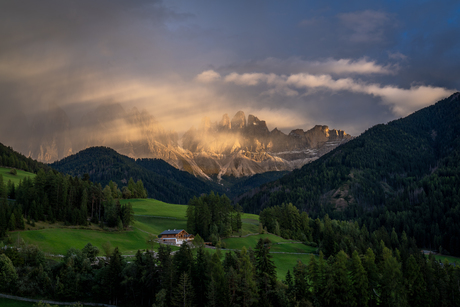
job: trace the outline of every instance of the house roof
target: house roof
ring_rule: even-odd
[[[185,229],[175,229],[171,230],[169,229],[167,230],[166,230],[161,233],[160,234],[160,235],[173,234],[177,234],[184,230]]]

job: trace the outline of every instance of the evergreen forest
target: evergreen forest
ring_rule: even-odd
[[[460,257],[460,133],[460,94],[456,93],[450,97],[417,112],[405,118],[372,127],[358,137],[339,147],[315,161],[289,174],[274,182],[264,185],[241,196],[240,204],[245,212],[258,213],[269,216],[269,208],[290,203],[301,211],[307,212],[312,218],[323,217],[328,214],[332,219],[357,221],[360,226],[366,225],[370,233],[384,227],[388,233],[394,228],[398,236],[405,232],[407,236],[416,238],[417,246]],[[292,224],[287,229],[295,233],[299,228]],[[273,223],[266,225],[273,230]]]

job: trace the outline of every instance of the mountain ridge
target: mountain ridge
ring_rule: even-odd
[[[78,127],[72,129],[67,114],[56,105],[51,106],[46,114],[46,123],[41,126],[38,119],[34,125],[39,133],[38,137],[29,139],[28,155],[41,161],[49,163],[59,160],[86,148],[97,146],[106,146],[112,148],[119,153],[134,158],[153,158],[161,159],[180,170],[184,170],[198,177],[208,179],[215,178],[219,181],[224,176],[246,176],[273,171],[290,171],[310,162],[339,145],[353,138],[341,130],[331,130],[326,126],[317,125],[309,130],[295,129],[287,135],[276,128],[269,132],[266,122],[251,114],[246,117],[244,111],[239,111],[231,118],[225,113],[219,122],[213,122],[207,117],[203,118],[198,128],[191,127],[180,139],[175,131],[167,131],[145,110],[139,111],[136,107],[126,112],[120,104],[110,104],[100,105],[83,117]]]

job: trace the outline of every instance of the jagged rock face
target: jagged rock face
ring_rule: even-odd
[[[208,125],[201,125],[199,129],[191,129],[185,133],[182,139],[183,148],[191,153],[197,166],[208,175],[215,175],[219,177],[224,175],[245,176],[268,171],[283,170],[290,170],[300,167],[326,153],[342,143],[352,138],[341,130],[331,130],[326,126],[317,126],[305,132],[301,129],[293,130],[287,135],[275,128],[270,133],[265,121],[259,119],[253,115],[249,115],[246,122],[243,111],[238,111],[232,119],[230,129],[227,120],[229,115],[225,114],[220,122],[214,126],[209,119],[203,120]]]
[[[144,110],[140,112],[135,108],[127,112],[118,104],[106,104],[98,107],[84,117],[74,135],[70,133],[70,123],[64,111],[58,108],[50,109],[49,125],[41,127],[43,136],[30,146],[30,155],[40,161],[49,162],[55,161],[80,150],[93,146],[108,146],[122,154],[135,158],[160,158],[177,168],[205,178],[215,175],[219,178],[224,175],[237,176],[247,176],[268,171],[292,170],[314,160],[344,142],[352,138],[341,130],[331,130],[326,126],[316,126],[307,131],[297,129],[286,134],[276,128],[269,132],[266,122],[250,114],[247,119],[243,111],[238,111],[231,120],[226,113],[219,122],[213,122],[207,117],[203,118],[198,128],[191,128],[181,137],[182,148],[179,144],[177,133],[165,131],[157,122],[154,117]]]
[[[219,130],[222,131],[227,131],[231,129],[231,123],[228,114],[224,114],[220,122],[219,123]]]
[[[253,136],[263,137],[267,137],[269,133],[269,131],[267,127],[266,122],[260,120],[256,117],[252,115],[249,115],[248,118],[247,124],[246,133]]]
[[[246,120],[245,115],[243,111],[238,111],[232,119],[231,122],[231,129],[234,131],[238,131],[244,129],[246,126]]]

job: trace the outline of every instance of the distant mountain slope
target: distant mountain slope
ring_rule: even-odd
[[[355,219],[364,224],[372,231],[382,226],[389,228],[395,227],[399,234],[403,231],[417,239],[419,245],[436,249],[441,246],[453,254],[460,255],[460,165],[460,92],[450,97],[405,118],[372,127],[360,136],[337,148],[312,163],[292,172],[278,180],[251,191],[241,196],[240,201],[245,211],[257,213],[264,208],[286,202],[290,202],[314,216],[322,216],[327,213],[336,218]]]
[[[78,153],[51,164],[51,167],[63,173],[81,177],[86,173],[90,176],[91,181],[99,183],[103,186],[107,185],[110,180],[116,182],[119,188],[127,184],[130,176],[136,181],[141,178],[148,193],[149,197],[172,203],[186,204],[190,198],[212,191],[226,195],[231,198],[263,184],[277,179],[288,172],[269,172],[248,177],[237,178],[232,176],[223,178],[220,185],[210,180],[203,180],[194,176],[187,172],[178,170],[166,162],[160,159],[133,159],[118,153],[114,150],[106,147],[92,147]]]
[[[27,157],[17,152],[12,148],[4,145],[0,143],[0,166],[4,166],[19,169],[30,172],[36,173],[40,169],[48,170],[49,166],[43,163],[36,161],[29,157]]]
[[[157,159],[143,159],[137,160],[118,154],[115,150],[105,147],[92,147],[49,165],[53,168],[61,172],[75,176],[82,176],[86,173],[89,174],[91,181],[101,183],[102,187],[108,184],[110,180],[116,182],[119,188],[127,184],[131,176],[136,181],[141,179],[148,193],[149,197],[171,203],[186,204],[191,197],[198,196],[202,193],[207,193],[213,190],[218,192],[222,192],[220,187],[214,184],[205,182],[184,171],[177,170],[164,161]]]

